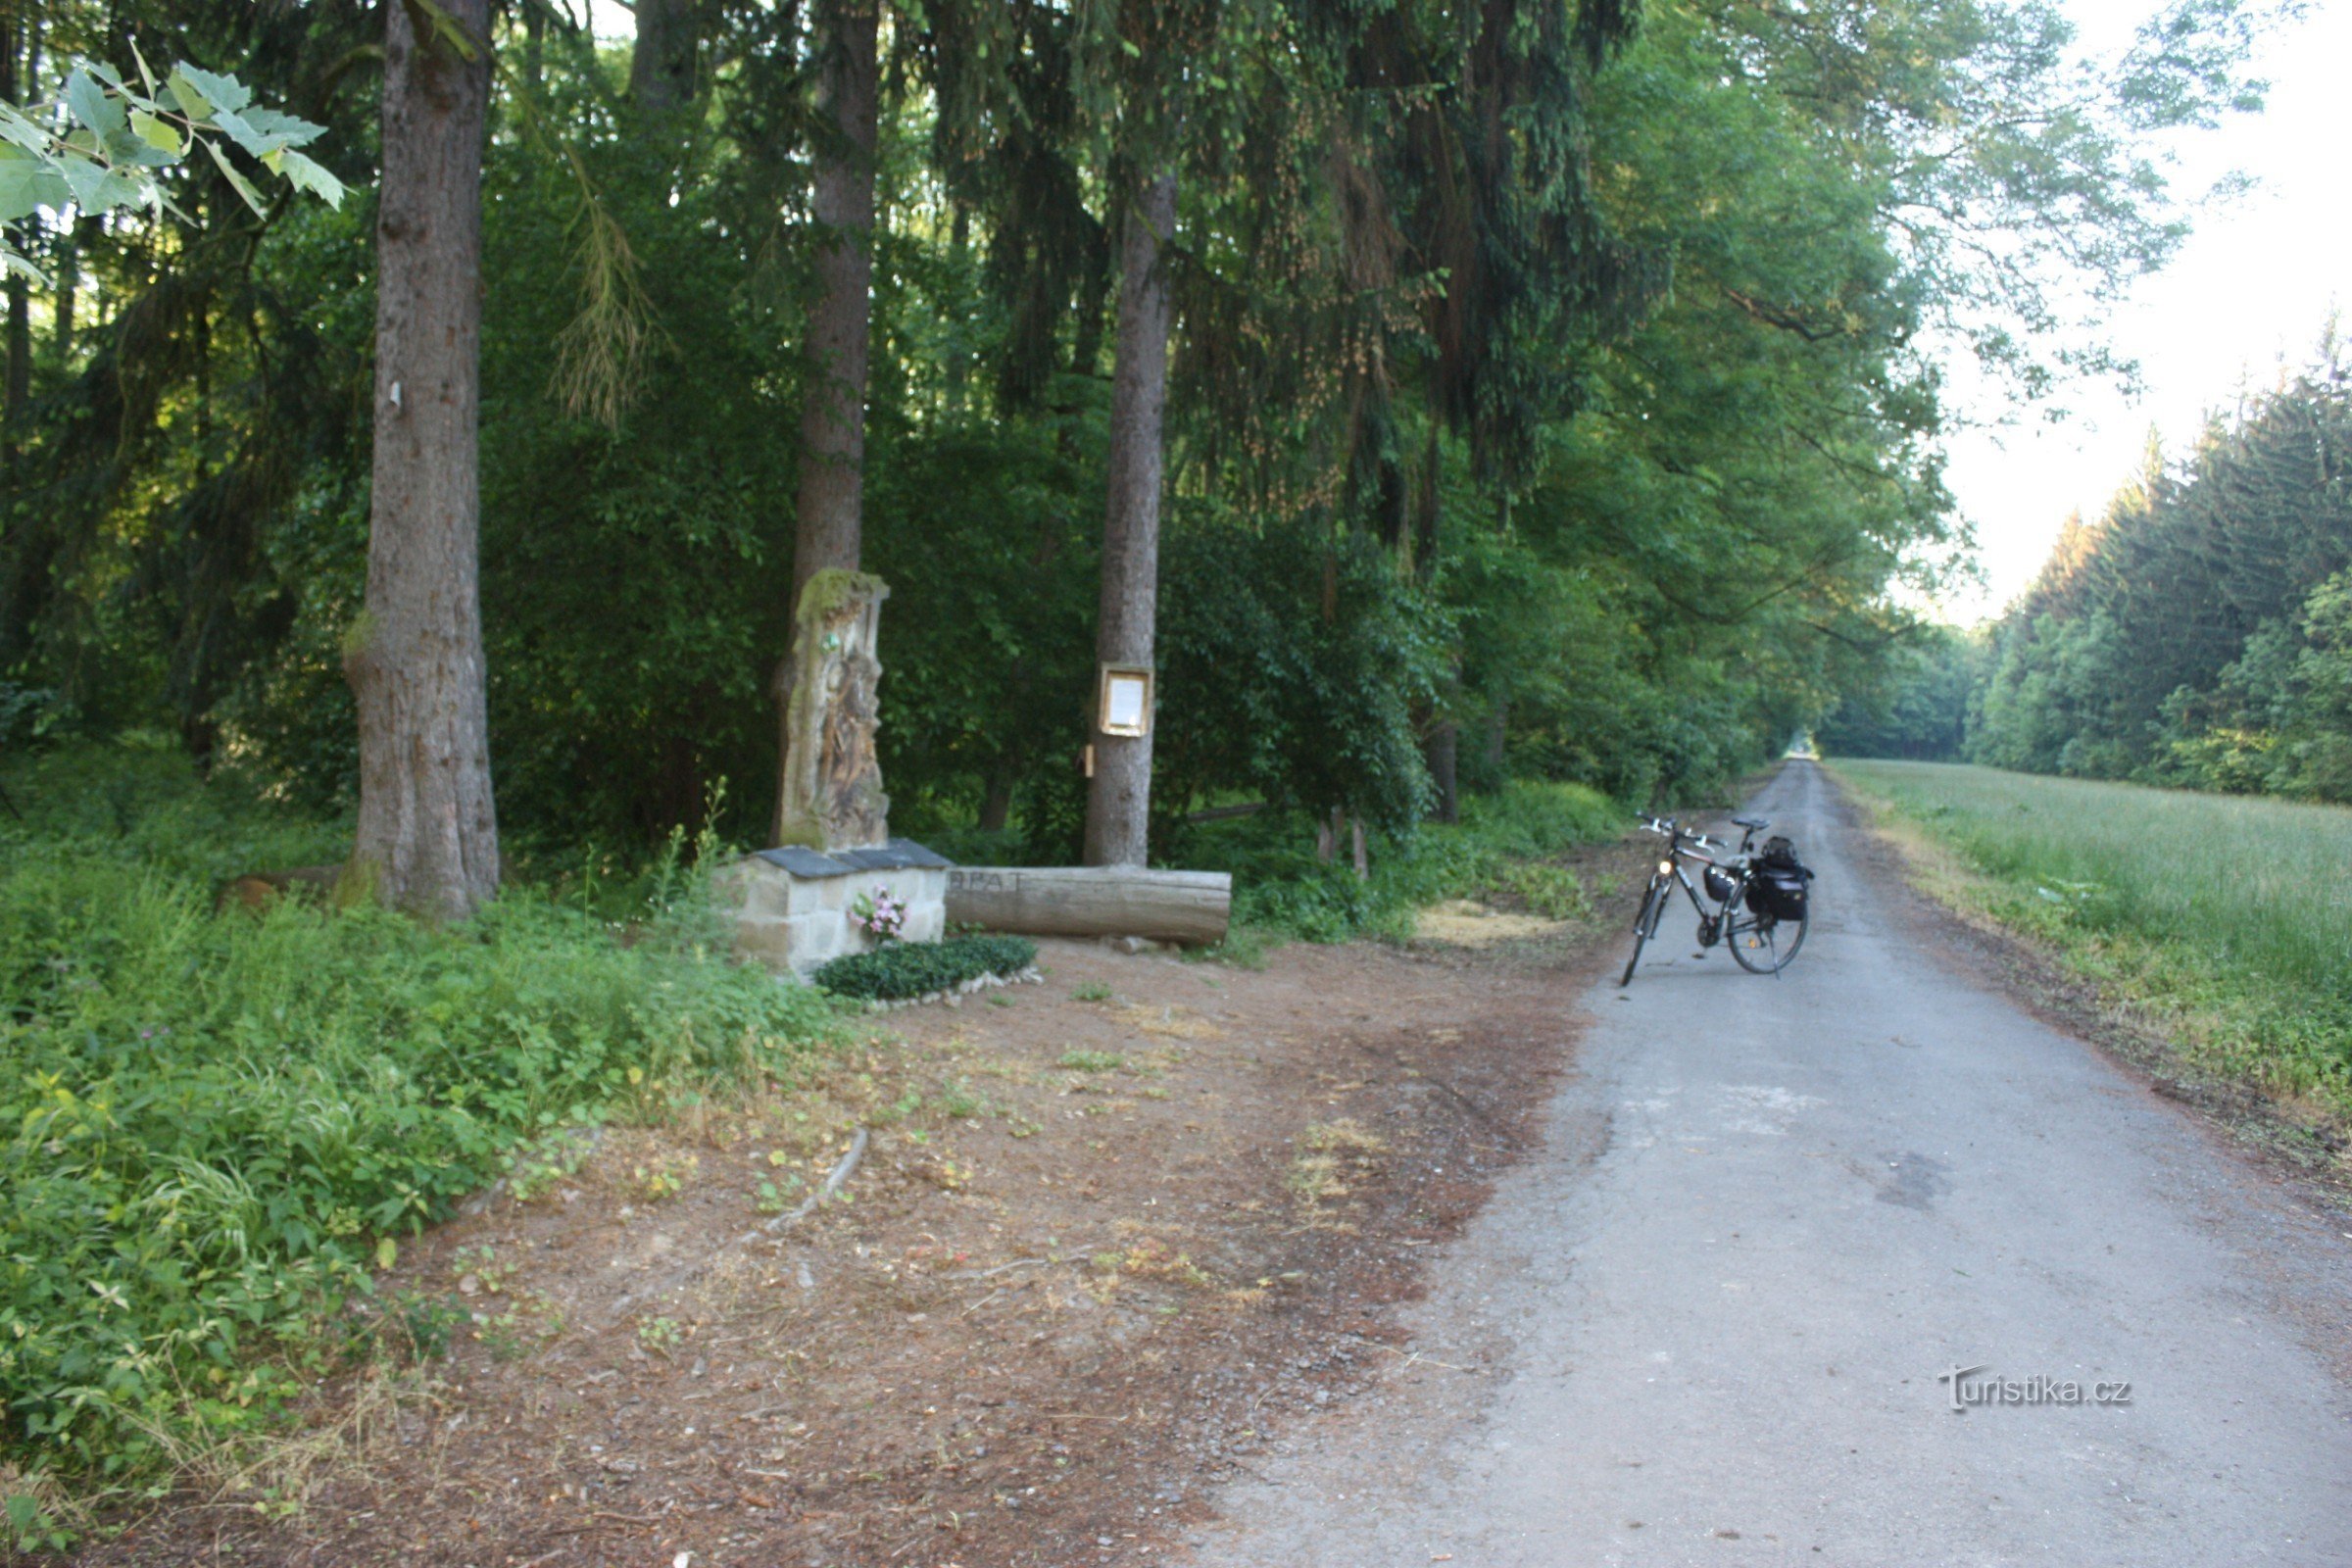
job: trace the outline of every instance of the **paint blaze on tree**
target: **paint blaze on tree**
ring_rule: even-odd
[[[416,8],[388,4],[382,124],[383,165],[378,221],[373,466],[366,612],[347,643],[346,667],[359,708],[360,804],[353,869],[385,904],[433,918],[464,918],[497,891],[500,860],[487,736],[485,661],[478,595],[478,391],[480,183],[490,75],[486,0],[442,0],[420,35]]]

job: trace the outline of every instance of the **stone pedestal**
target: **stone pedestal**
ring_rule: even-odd
[[[906,907],[900,942],[938,942],[945,933],[949,861],[910,840],[888,837],[886,796],[875,749],[881,669],[877,650],[879,607],[889,594],[887,584],[868,574],[831,568],[811,575],[796,610],[776,839],[780,847],[760,852],[719,872],[717,890],[735,908],[736,952],[776,971],[803,975],[836,957],[872,950],[876,942],[852,921],[853,906],[881,888]]]
[[[951,862],[910,840],[893,838],[878,846],[821,852],[794,846],[759,852],[721,870],[715,880],[719,896],[735,907],[736,952],[775,971],[805,976],[829,959],[873,949],[875,942],[854,924],[850,909],[859,898],[882,886],[906,908],[901,941],[936,942],[944,935],[946,889]]]

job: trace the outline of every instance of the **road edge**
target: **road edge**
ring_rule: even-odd
[[[2152,1093],[2180,1106],[2236,1153],[2337,1214],[2352,1214],[2352,1173],[2341,1133],[2295,1118],[2279,1102],[2251,1085],[2216,1076],[2188,1061],[2174,1040],[2135,1015],[2129,998],[2116,996],[2066,969],[2054,950],[1954,900],[1941,888],[1966,875],[1956,859],[1925,833],[1892,831],[1886,820],[1891,810],[1850,787],[1827,761],[1817,764],[1843,817],[1897,874],[1904,913],[1950,960],[1983,977],[2039,1020],[2090,1046]]]

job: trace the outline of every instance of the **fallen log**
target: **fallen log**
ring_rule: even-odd
[[[1133,867],[1032,868],[956,867],[948,872],[947,920],[1020,935],[1143,938],[1191,945],[1210,945],[1226,938],[1230,919],[1231,875],[1220,872],[1151,870]]]

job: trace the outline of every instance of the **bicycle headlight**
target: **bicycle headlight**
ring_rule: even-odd
[[[1658,867],[1659,874],[1663,876],[1671,876],[1675,868],[1674,860],[1669,858],[1661,860]]]

